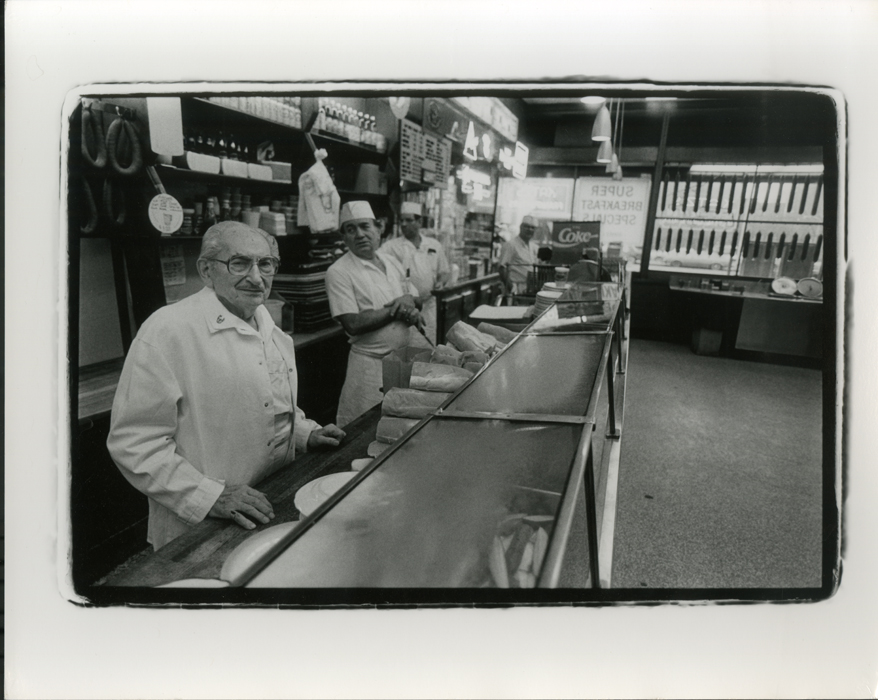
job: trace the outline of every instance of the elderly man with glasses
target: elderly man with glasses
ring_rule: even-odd
[[[524,294],[527,287],[527,274],[533,270],[533,265],[537,263],[536,253],[531,243],[538,226],[537,220],[531,214],[523,217],[519,230],[519,235],[503,244],[498,265],[498,271],[506,289],[507,294]]]
[[[269,522],[275,515],[265,495],[250,486],[294,460],[296,451],[338,446],[345,433],[332,424],[322,428],[296,407],[297,377],[293,340],[275,325],[264,305],[279,265],[276,240],[264,232],[234,221],[213,225],[205,234],[196,267],[206,287],[189,297],[155,312],[141,327],[127,355],[113,404],[108,450],[124,477],[149,498],[148,540],[156,550],[207,517],[230,519],[248,530]]]

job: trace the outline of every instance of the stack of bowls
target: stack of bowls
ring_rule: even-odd
[[[547,283],[541,291],[537,293],[534,306],[534,314],[538,315],[552,306],[557,299],[563,294],[563,290],[553,289],[546,289],[547,286],[553,283]]]

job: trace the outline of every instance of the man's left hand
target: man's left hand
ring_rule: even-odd
[[[333,424],[328,424],[325,427],[313,430],[309,435],[307,445],[308,449],[321,449],[338,447],[345,436],[345,432]]]

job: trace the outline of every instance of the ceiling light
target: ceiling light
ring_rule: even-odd
[[[762,164],[758,165],[752,164],[695,164],[690,167],[690,172],[695,173],[754,173],[758,172],[763,173],[773,172],[778,173],[823,173],[823,164],[777,165]]]
[[[645,98],[646,101],[675,101],[679,99],[676,97],[666,96],[650,96]]]
[[[606,172],[611,174],[616,173],[619,169],[619,163],[617,155],[613,152],[610,163],[607,164],[606,168]]]
[[[597,114],[594,122],[591,137],[593,141],[601,141],[608,142],[611,138],[611,123],[609,111],[605,105],[600,108]]]
[[[599,163],[611,163],[612,161],[613,151],[612,146],[609,140],[602,142],[599,148],[596,160]]]
[[[586,96],[581,98],[581,102],[586,105],[598,107],[603,105],[607,99],[599,96]]]

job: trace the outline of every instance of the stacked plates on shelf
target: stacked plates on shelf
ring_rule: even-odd
[[[295,332],[299,333],[312,332],[331,325],[331,315],[328,298],[325,287],[326,270],[304,274],[279,274],[274,277],[273,289],[294,305],[293,323]]]
[[[562,291],[552,290],[546,290],[544,286],[544,289],[536,294],[536,297],[534,307],[534,315],[539,315],[554,304],[554,303],[563,293]]]

